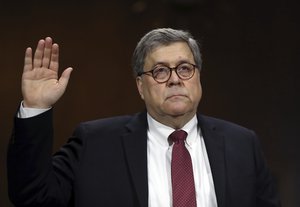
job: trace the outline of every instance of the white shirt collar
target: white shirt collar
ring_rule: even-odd
[[[157,121],[148,114],[147,113],[148,126],[149,126],[148,130],[153,136],[149,137],[155,137],[156,141],[161,145],[167,147],[165,146],[170,146],[170,143],[168,141],[168,137],[174,130],[174,129],[161,123]],[[182,127],[182,130],[186,131],[188,134],[186,141],[187,144],[191,147],[195,142],[197,138],[198,129],[197,124],[197,116],[195,115],[194,114],[193,118]]]

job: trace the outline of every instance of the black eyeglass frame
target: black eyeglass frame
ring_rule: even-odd
[[[161,65],[169,69],[169,77],[164,81],[160,81],[156,79],[155,79],[154,75],[154,71],[158,68],[155,66],[152,70],[138,73],[138,76],[147,75],[151,76],[157,83],[164,83],[168,82],[172,74],[173,69],[174,70],[177,76],[182,80],[187,80],[191,79],[194,75],[195,74],[195,70],[197,67],[197,65],[187,62],[183,62],[174,67],[169,67],[165,65]],[[177,70],[179,66],[183,65],[184,64],[188,64],[192,66],[192,73],[190,77],[183,77],[179,75]]]

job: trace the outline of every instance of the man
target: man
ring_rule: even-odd
[[[228,122],[201,115],[196,111],[202,95],[200,80],[201,56],[197,43],[188,32],[166,28],[149,31],[140,41],[133,54],[133,64],[138,91],[146,106],[146,111],[130,116],[123,116],[97,120],[80,124],[68,142],[55,155],[51,155],[53,134],[52,125],[52,107],[65,91],[72,69],[68,67],[58,79],[58,45],[52,43],[51,37],[39,41],[32,61],[32,48],[26,49],[22,86],[23,101],[15,121],[14,130],[8,152],[8,181],[10,198],[16,206],[116,206],[129,207],[133,206],[152,207],[184,206],[189,207],[274,207],[281,206],[273,185],[272,179],[264,159],[255,132]]]

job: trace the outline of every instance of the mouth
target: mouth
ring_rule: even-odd
[[[181,94],[173,94],[175,95],[171,95],[166,98],[169,99],[176,99],[181,98],[185,98],[188,96]]]

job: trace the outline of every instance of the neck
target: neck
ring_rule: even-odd
[[[151,117],[155,119],[156,121],[160,122],[160,123],[170,127],[174,129],[180,129],[193,118],[196,112],[192,112],[194,113],[187,113],[182,115],[172,116],[168,115],[162,116],[156,116],[150,113],[149,113]]]

